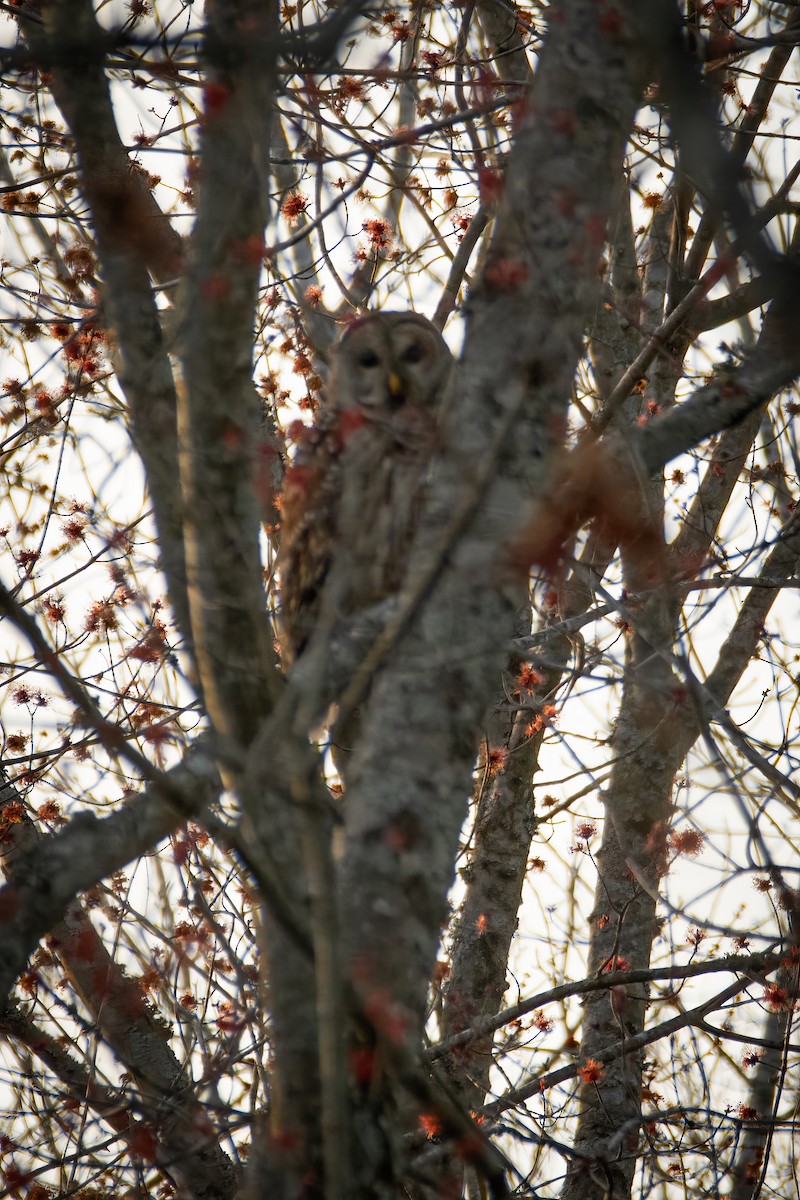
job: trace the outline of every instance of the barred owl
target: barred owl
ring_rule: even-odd
[[[417,525],[430,460],[434,452],[439,406],[453,358],[433,323],[411,311],[365,315],[350,326],[335,349],[324,405],[287,474],[284,492],[280,564],[282,588],[283,650],[289,660],[296,658],[319,627],[371,607],[398,590],[405,571],[410,543]]]

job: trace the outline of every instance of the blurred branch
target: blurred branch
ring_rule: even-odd
[[[518,588],[491,565],[532,490],[539,487],[571,386],[585,322],[596,301],[600,243],[581,245],[567,264],[555,248],[582,238],[594,221],[604,229],[611,204],[611,181],[621,169],[624,135],[643,86],[644,67],[632,38],[607,40],[597,28],[595,7],[579,2],[566,8],[564,22],[552,26],[537,75],[537,104],[525,107],[510,158],[492,246],[483,279],[470,300],[468,340],[452,392],[459,401],[445,434],[446,452],[419,540],[403,613],[368,659],[368,670],[383,664],[375,682],[345,819],[346,842],[341,891],[349,956],[367,971],[370,987],[385,989],[390,979],[393,996],[415,1029],[425,1008],[421,979],[429,977],[436,953],[473,760],[476,730],[494,691],[513,627]],[[586,135],[574,140],[565,121],[562,144],[547,113],[562,108],[595,113]],[[412,829],[413,846],[426,846],[426,870],[416,870],[417,853],[398,856],[380,830]],[[558,211],[558,198],[575,183],[578,211]],[[622,28],[635,28],[636,12],[626,9]],[[445,653],[454,639],[469,652],[456,656]],[[588,52],[578,65],[574,57],[575,38]]]
[[[788,297],[796,294],[800,275],[797,266],[777,256],[760,228],[750,194],[745,191],[741,167],[743,146],[730,151],[723,146],[719,133],[716,105],[681,37],[677,10],[671,0],[657,0],[653,6],[652,21],[645,31],[646,40],[658,68],[663,99],[669,108],[671,126],[680,148],[683,169],[714,212],[724,214],[730,222],[744,255],[758,273],[766,278],[773,295]]]
[[[629,444],[636,449],[646,475],[650,475],[681,454],[701,444],[705,439],[738,423],[752,411],[769,401],[777,392],[791,384],[800,372],[800,340],[792,341],[797,335],[795,327],[800,331],[800,316],[785,310],[779,314],[773,304],[773,327],[777,343],[772,354],[766,346],[749,356],[740,368],[723,369],[711,383],[697,390],[690,399],[670,411],[655,418],[642,429],[629,436]]]
[[[746,976],[738,978],[707,1000],[675,1017],[652,1026],[635,1036],[616,1038],[602,1049],[602,1065],[607,1065],[628,1054],[633,1054],[666,1037],[689,1028],[702,1026],[708,1014],[721,1007],[747,987],[749,981]],[[482,1114],[486,1119],[490,1119],[511,1108],[549,1089],[578,1076],[580,1064],[576,1063],[564,1067],[542,1073],[521,1086],[511,1089],[498,1100],[483,1107]]]
[[[88,812],[77,813],[62,832],[42,836],[30,821],[26,840],[10,860],[9,880],[0,891],[0,907],[9,915],[4,924],[4,937],[0,946],[0,997],[6,996],[39,939],[60,919],[75,896],[153,848],[189,817],[199,818],[216,799],[221,787],[217,770],[208,742],[201,738],[190,747],[181,763],[160,775],[118,811],[100,820]],[[17,790],[6,778],[3,805],[13,802]]]
[[[477,1020],[468,1027],[433,1044],[424,1054],[425,1060],[439,1058],[456,1047],[469,1044],[472,1040],[494,1032],[549,1004],[556,1004],[569,997],[607,990],[620,985],[626,986],[640,983],[649,984],[664,980],[697,978],[709,974],[730,972],[747,976],[766,976],[779,966],[783,956],[782,952],[731,955],[702,962],[694,962],[662,968],[650,967],[644,969],[616,970],[559,985],[503,1009],[493,1016]]]
[[[62,658],[53,647],[36,620],[6,587],[0,582],[0,611],[10,617],[29,643],[38,661],[44,664],[60,686],[64,694],[76,707],[88,727],[96,732],[101,743],[109,753],[117,753],[134,767],[142,777],[156,784],[162,777],[157,768],[123,737],[118,725],[107,720],[91,695],[65,664]]]
[[[205,46],[209,83],[218,99],[205,115],[199,152],[202,165],[197,192],[197,217],[192,237],[192,255],[179,300],[177,347],[183,373],[179,394],[180,474],[191,625],[207,708],[215,729],[237,747],[245,747],[280,689],[277,660],[266,610],[259,545],[261,515],[256,497],[260,413],[252,382],[252,340],[269,192],[269,151],[272,120],[277,10],[244,0],[227,0],[211,8]]]
[[[42,22],[34,18],[27,6],[16,10],[22,31],[28,41],[33,60],[40,69],[52,70],[53,94],[74,136],[87,193],[97,225],[98,238],[110,237],[117,247],[138,258],[160,283],[175,279],[181,274],[182,240],[167,217],[161,210],[142,172],[136,171],[118,133],[103,68],[105,57],[114,38],[98,25],[90,0],[65,0],[61,4],[44,6]]]
[[[167,217],[160,211],[142,174],[134,170],[119,135],[101,56],[88,49],[102,36],[90,0],[66,0],[46,7],[43,22],[27,8],[19,10],[20,24],[37,62],[43,63],[56,46],[70,50],[66,59],[53,65],[51,89],[75,141],[85,193],[91,208],[104,283],[104,304],[120,353],[120,381],[130,407],[133,438],[145,462],[158,527],[162,565],[181,632],[191,648],[182,523],[182,503],[178,487],[175,384],[149,274],[160,280],[174,279],[182,269],[182,243]]]
[[[517,8],[492,0],[477,0],[476,8],[483,32],[492,54],[492,60],[504,82],[520,84],[520,91],[532,81],[533,75],[520,30]]]
[[[100,821],[89,813],[78,813],[62,832],[43,836],[25,812],[14,786],[3,774],[0,807],[5,818],[12,806],[15,810],[10,836],[3,838],[2,856],[9,882],[0,890],[0,909],[8,915],[0,948],[0,996],[6,997],[39,939],[49,930],[51,944],[62,960],[72,982],[118,1058],[135,1078],[145,1123],[150,1128],[155,1160],[194,1194],[202,1193],[210,1200],[227,1200],[233,1195],[235,1180],[232,1164],[211,1135],[197,1136],[208,1121],[194,1094],[193,1084],[170,1049],[168,1031],[156,1020],[136,982],[112,958],[76,895],[149,850],[191,812],[198,814],[215,799],[220,787],[217,771],[205,748],[195,743],[183,762],[164,776],[174,796],[186,796],[185,810],[179,813],[151,789],[128,801],[123,809]],[[117,1103],[118,1120],[114,1120],[114,1107],[106,1117],[114,1127],[134,1137],[136,1128]],[[61,1055],[56,1066],[74,1088],[76,1066]],[[7,1009],[0,1025],[10,1022],[18,1037],[22,1032],[21,1019]],[[90,1087],[84,1097],[103,1107],[104,1089]],[[36,1053],[47,1054],[47,1043],[39,1043]]]
[[[462,286],[470,259],[483,234],[489,223],[490,218],[484,208],[480,207],[472,217],[451,264],[448,276],[433,317],[433,324],[441,331],[446,323],[448,317],[455,308],[458,294]]]

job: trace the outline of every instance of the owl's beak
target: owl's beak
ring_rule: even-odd
[[[390,399],[396,407],[404,398],[404,388],[402,378],[395,372],[391,372],[388,377],[388,388]]]

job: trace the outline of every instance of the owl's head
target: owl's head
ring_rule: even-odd
[[[438,402],[452,364],[452,356],[440,333],[429,320],[412,312],[387,312],[368,315],[353,322],[335,348],[330,388],[330,394],[337,408],[359,408],[367,412],[385,415],[406,407],[427,408]]]

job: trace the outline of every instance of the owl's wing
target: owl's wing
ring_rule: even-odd
[[[282,648],[288,662],[298,657],[320,621],[348,617],[385,599],[399,588],[407,564],[410,542],[417,524],[435,429],[432,416],[410,411],[392,417],[365,415],[356,410],[332,408],[323,413],[287,472],[284,490],[281,546],[278,563],[282,587]]]
[[[291,662],[301,653],[311,634],[318,619],[322,593],[331,564],[337,537],[338,505],[341,488],[341,454],[334,413],[322,415],[301,446],[286,474],[283,494],[281,544],[278,563],[281,580],[282,611],[281,616],[282,633],[281,648],[286,660]]]

